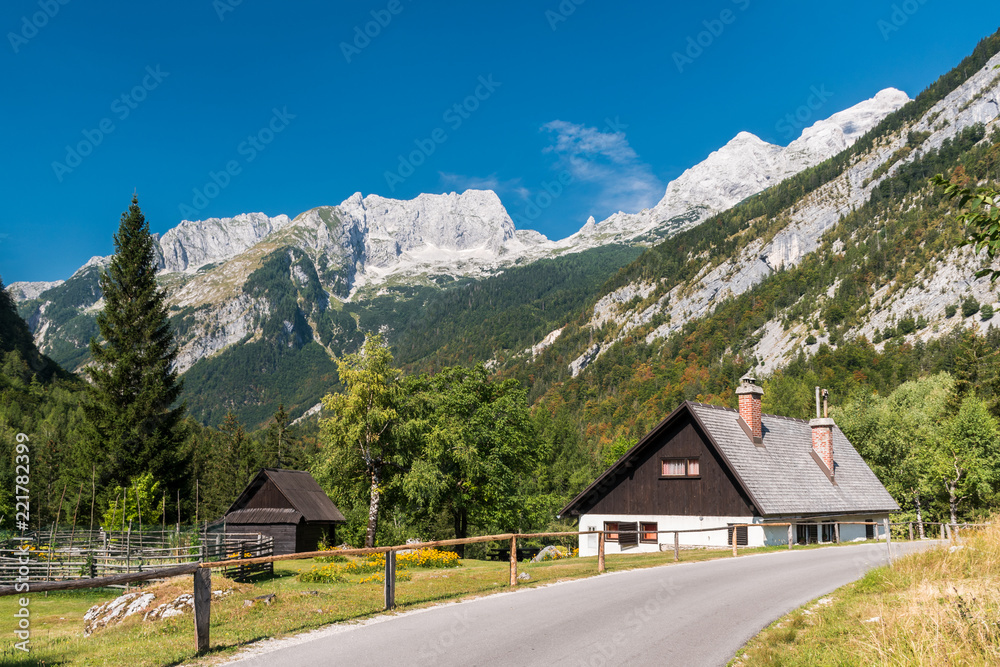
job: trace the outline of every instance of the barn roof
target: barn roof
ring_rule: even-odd
[[[238,512],[251,512],[246,506],[258,491],[269,481],[276,487],[299,516],[294,523],[303,518],[306,522],[324,522],[343,523],[347,520],[311,475],[304,471],[265,468],[261,470],[240,495],[226,513],[226,521],[236,523],[228,517]],[[274,521],[282,515],[272,513],[278,508],[253,508],[254,510],[271,512],[269,523],[282,523],[293,522],[290,515],[283,521]],[[251,523],[241,519],[238,523]]]
[[[298,524],[303,518],[302,512],[291,508],[245,508],[240,510],[230,511],[225,515],[224,520],[227,524]]]
[[[813,458],[811,429],[807,421],[772,415],[762,415],[763,446],[755,446],[740,423],[737,410],[686,401],[646,435],[617,462],[561,510],[560,516],[580,513],[584,501],[603,495],[602,489],[609,489],[622,474],[627,472],[640,453],[661,441],[659,437],[677,419],[688,413],[734,474],[740,486],[761,516],[860,513],[894,511],[900,508],[838,427],[832,428],[836,483],[832,483]]]

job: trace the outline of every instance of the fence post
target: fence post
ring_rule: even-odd
[[[396,551],[386,551],[385,570],[384,576],[385,578],[384,586],[385,608],[388,611],[395,608],[396,564]]]
[[[674,534],[674,560],[675,562],[679,561],[679,533],[675,531]]]
[[[194,572],[194,589],[193,593],[194,601],[194,613],[196,642],[198,654],[209,650],[210,605],[212,595],[211,586],[211,570],[207,568],[200,568]]]
[[[945,540],[946,539],[945,528],[943,521],[940,525],[941,540]]]
[[[835,543],[840,544],[841,540],[840,539],[840,526],[839,522],[834,522],[834,535]]]
[[[126,536],[126,573],[130,573],[131,571],[130,545],[131,529],[131,519],[129,522],[127,535]],[[129,584],[126,584],[126,593],[130,590]]]
[[[909,532],[909,539],[910,541],[914,541],[914,535],[913,522],[909,522],[908,526]]]
[[[732,554],[734,557],[737,556],[737,544],[738,540],[737,533],[737,526],[734,524],[730,530],[731,532],[732,550]]]
[[[605,570],[605,533],[602,531],[598,533],[598,572],[602,574]]]
[[[885,538],[887,549],[888,559],[891,565],[891,559],[892,555],[891,548],[890,523],[888,518],[884,518],[883,523],[885,531]]]
[[[788,549],[791,550],[793,546],[793,535],[794,529],[793,531],[794,526],[791,522],[787,527],[787,533]]]
[[[516,586],[517,580],[517,559],[516,544],[517,540],[516,535],[511,537],[509,562],[510,566],[510,580],[509,584],[511,587]]]

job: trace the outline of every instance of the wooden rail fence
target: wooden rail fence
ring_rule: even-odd
[[[199,654],[207,651],[210,645],[209,638],[211,591],[211,570],[217,568],[229,572],[260,565],[271,565],[275,562],[329,556],[333,554],[344,556],[361,556],[382,553],[386,554],[385,567],[384,598],[385,610],[395,608],[396,570],[396,553],[400,551],[490,542],[510,542],[509,586],[517,586],[517,540],[547,537],[569,537],[596,534],[598,538],[598,573],[605,572],[605,550],[606,534],[650,532],[651,531],[589,531],[491,535],[369,548],[318,551],[244,558],[226,558],[214,561],[186,563],[169,568],[125,573],[93,578],[79,578],[67,581],[50,581],[30,583],[30,592],[53,591],[115,586],[188,574],[193,574],[195,640]],[[657,533],[673,533],[674,561],[679,560],[679,534],[684,533],[707,532],[726,530],[733,530],[732,551],[734,556],[739,555],[735,530],[741,527],[788,526],[788,549],[793,547],[793,523],[757,523],[698,529],[658,530]],[[876,536],[880,525],[884,530],[884,538],[889,549],[892,526],[907,526],[912,540],[913,522],[891,523],[886,519],[880,524],[873,522],[838,522],[844,524],[875,526]],[[958,539],[960,526],[941,524],[942,538]],[[15,590],[15,586],[0,586],[0,596],[26,593]],[[961,524],[962,528],[985,526],[990,524]]]
[[[91,535],[69,537],[69,531],[28,534],[29,539],[17,538],[0,548],[0,585],[27,581],[33,588],[36,582],[59,580],[93,579],[159,569],[177,564],[224,560],[236,561],[226,569],[226,575],[241,579],[255,573],[272,571],[272,565],[246,565],[243,560],[273,555],[273,539],[254,533],[232,533],[186,534],[179,540],[173,537],[161,539],[155,534],[123,533],[96,531]],[[186,543],[175,547],[178,541]]]

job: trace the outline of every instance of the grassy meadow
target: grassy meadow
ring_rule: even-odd
[[[211,604],[211,651],[205,656],[196,656],[192,613],[145,624],[140,613],[88,637],[83,636],[83,616],[91,606],[116,598],[122,591],[103,589],[31,595],[31,654],[14,649],[15,638],[7,632],[0,636],[0,665],[121,665],[131,667],[180,664],[213,664],[233,656],[238,650],[260,640],[303,632],[340,622],[357,621],[383,613],[383,586],[376,581],[358,583],[371,576],[362,571],[336,583],[302,582],[298,575],[330,564],[308,559],[275,563],[274,576],[247,583],[238,583],[213,574],[212,589],[229,591]],[[409,568],[410,580],[397,582],[396,600],[398,611],[508,590],[509,566],[504,562],[463,559],[458,567],[441,569]],[[520,589],[597,575],[597,557],[576,557],[538,563],[520,563],[517,571],[531,574],[530,581],[517,584]],[[673,564],[673,552],[640,554],[607,555],[605,568],[610,572]],[[150,608],[192,590],[190,575],[145,588],[158,596]],[[732,557],[729,550],[681,550],[681,563]],[[0,617],[12,619],[17,607],[17,596],[0,598]],[[246,599],[273,593],[277,596],[272,605],[243,606]],[[742,549],[740,554],[759,553],[777,549]]]
[[[1000,666],[1000,526],[995,522],[989,527],[963,538],[960,545],[945,545],[907,556],[869,572],[865,577],[779,619],[747,644],[732,662],[730,666],[767,667],[865,665],[894,666]]]

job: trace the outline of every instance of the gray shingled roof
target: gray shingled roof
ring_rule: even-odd
[[[293,506],[302,513],[306,521],[320,521],[345,522],[345,518],[309,472],[303,471],[280,469],[264,469],[264,473],[274,482]]]
[[[308,522],[321,522],[346,523],[345,517],[322,489],[310,473],[303,471],[265,468],[259,471],[230,507],[226,514],[228,516],[240,511],[247,511],[246,506],[269,478],[298,514]]]
[[[836,484],[832,484],[811,456],[811,428],[806,421],[771,415],[762,415],[764,447],[755,446],[739,424],[737,410],[688,402],[689,407],[734,469],[762,515],[834,513],[861,513],[899,510],[897,504],[840,430],[834,426],[833,439]]]
[[[227,513],[223,519],[227,524],[298,524],[303,517],[303,513],[291,508],[245,508]]]

